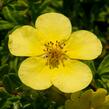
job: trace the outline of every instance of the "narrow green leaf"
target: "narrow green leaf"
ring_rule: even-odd
[[[97,73],[101,74],[99,75],[109,72],[109,55],[108,55],[106,56],[105,56],[103,60],[100,64],[97,70]]]
[[[4,20],[0,20],[0,30],[2,30],[9,29],[14,27],[14,24]]]
[[[3,6],[2,12],[6,20],[8,20],[8,21],[16,23],[16,19],[14,17],[12,13],[14,10],[12,9],[11,8],[12,7],[8,8],[10,7],[5,6],[4,8]]]
[[[13,84],[11,80],[8,75],[4,75],[3,79],[3,83],[5,87],[6,90],[11,93],[13,90],[12,84],[13,86]]]

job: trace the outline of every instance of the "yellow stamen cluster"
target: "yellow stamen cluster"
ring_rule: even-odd
[[[46,65],[49,65],[50,68],[58,68],[58,65],[61,63],[64,65],[63,61],[66,59],[65,54],[66,50],[65,52],[63,49],[65,45],[64,43],[61,43],[57,41],[54,43],[50,41],[50,42],[44,45],[45,47],[44,51],[45,53],[45,57],[47,60]]]

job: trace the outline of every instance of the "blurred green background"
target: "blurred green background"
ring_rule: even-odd
[[[92,71],[94,77],[92,82],[86,90],[91,89],[95,91],[99,88],[104,88],[109,94],[109,0],[0,0],[0,109],[73,109],[72,107],[67,106],[68,98],[69,100],[72,94],[65,94],[56,89],[57,88],[52,87],[49,89],[42,91],[36,91],[29,88],[23,85],[20,81],[17,74],[18,69],[20,64],[24,58],[16,57],[11,55],[9,52],[7,44],[8,44],[8,37],[9,33],[10,33],[18,27],[22,26],[23,25],[30,25],[34,26],[34,23],[38,16],[44,13],[49,12],[58,12],[63,14],[69,18],[71,20],[73,31],[84,29],[91,31],[96,34],[101,41],[103,45],[103,51],[100,57],[93,61],[83,61],[87,64],[88,64]],[[88,109],[90,108],[80,107],[82,108],[75,107],[74,109]],[[101,108],[104,109],[109,109],[109,107],[107,108]],[[99,108],[92,108],[95,109],[101,109]]]

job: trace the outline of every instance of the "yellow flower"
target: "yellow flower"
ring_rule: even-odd
[[[72,29],[71,23],[70,22],[68,18],[61,14],[57,13],[45,13],[47,14],[40,15],[37,19],[35,24],[35,28],[31,26],[26,25],[21,27],[17,29],[9,35],[9,44],[8,42],[9,49],[12,54],[16,56],[28,56],[30,57],[23,61],[19,69],[18,73],[19,77],[24,84],[32,88],[37,90],[41,90],[46,89],[53,85],[63,92],[69,93],[81,90],[89,85],[92,79],[92,74],[90,68],[85,64],[79,61],[80,60],[89,60],[94,59],[100,55],[102,50],[102,46],[100,40],[94,34],[90,32],[85,30],[81,30],[71,33]]]

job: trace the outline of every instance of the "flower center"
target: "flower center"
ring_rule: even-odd
[[[66,60],[66,56],[65,55],[66,51],[63,50],[63,49],[65,45],[65,43],[62,43],[57,41],[54,43],[50,41],[51,42],[49,42],[43,46],[45,46],[44,53],[45,51],[45,55],[46,61],[47,59],[46,65],[49,65],[50,68],[58,68],[59,64],[62,63],[64,67],[64,62],[62,61]]]

